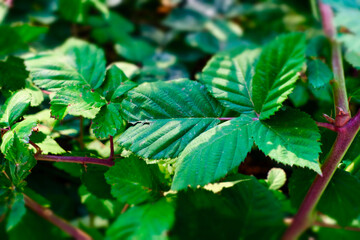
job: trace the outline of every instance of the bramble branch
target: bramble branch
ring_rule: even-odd
[[[323,27],[325,34],[329,39],[331,43],[332,57],[332,67],[334,74],[334,79],[332,82],[332,86],[334,98],[334,102],[336,113],[335,121],[330,123],[317,123],[319,126],[324,127],[337,132],[338,134],[334,144],[322,166],[322,175],[317,175],[302,203],[290,226],[284,234],[282,239],[289,240],[298,239],[305,230],[313,224],[314,220],[314,211],[323,193],[328,185],[340,162],[346,153],[357,133],[360,127],[360,110],[352,119],[350,115],[342,63],[341,48],[339,44],[335,40],[336,31],[332,23],[333,15],[331,7],[319,1],[319,7],[322,19]]]
[[[69,156],[65,156],[47,155],[43,155],[39,154],[41,155],[36,155],[35,158],[36,160],[45,161],[62,162],[66,162],[84,164],[94,164],[106,166],[110,167],[114,165],[114,162],[110,159],[104,159],[87,157]]]
[[[39,215],[45,219],[58,227],[71,236],[75,239],[80,240],[90,240],[93,238],[80,229],[77,228],[73,226],[65,220],[60,217],[56,215],[49,209],[42,206],[33,200],[29,197],[27,195],[23,194],[24,195],[25,205]]]

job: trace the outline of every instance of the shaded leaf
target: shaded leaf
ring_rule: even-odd
[[[308,74],[309,83],[315,88],[319,88],[324,86],[325,85],[329,84],[330,80],[334,77],[331,71],[327,65],[320,60],[316,59],[314,60],[310,60],[307,62],[308,68],[307,70]]]
[[[105,175],[107,183],[111,185],[111,192],[113,196],[117,198],[121,202],[132,204],[138,204],[151,199],[154,199],[158,193],[156,192],[157,188],[156,181],[150,169],[151,165],[147,165],[144,161],[136,157],[132,156],[116,162],[115,165],[108,170]]]
[[[172,204],[168,202],[166,198],[162,198],[156,202],[133,207],[118,217],[111,227],[107,229],[106,236],[110,239],[134,239],[145,240],[150,238],[157,239],[168,239],[168,233],[173,224],[174,220],[174,214],[175,210]]]
[[[25,69],[24,60],[21,59],[16,57],[10,56],[4,61],[0,61],[0,87],[14,91],[25,87],[26,82],[25,81],[29,74]]]
[[[22,219],[26,212],[24,197],[22,193],[16,193],[13,202],[11,206],[11,209],[7,218],[6,230],[9,231],[15,227]]]

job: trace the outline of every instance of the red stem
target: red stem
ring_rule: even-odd
[[[335,124],[320,122],[316,122],[317,126],[329,129],[329,130],[334,131],[335,131],[336,133],[337,129],[334,125]]]
[[[92,239],[88,234],[81,230],[73,226],[66,221],[60,217],[56,215],[49,209],[42,206],[24,194],[24,198],[26,206],[45,219],[58,227],[70,235],[75,239],[80,240],[90,240]]]
[[[34,156],[36,160],[46,161],[61,162],[67,162],[83,164],[94,164],[106,166],[110,167],[114,165],[114,162],[110,159],[103,159],[87,157],[67,156],[44,155],[39,154],[41,155],[36,155]]]
[[[234,119],[236,117],[220,117],[222,118],[218,118],[218,120],[222,121],[226,121]]]
[[[360,110],[344,127],[342,127],[337,129],[338,135],[333,146],[324,163],[321,169],[323,174],[323,176],[317,175],[308,192],[299,209],[297,214],[296,214],[292,223],[285,233],[282,239],[288,240],[297,239],[312,223],[314,219],[312,215],[316,206],[319,201],[321,196],[329,183],[338,165],[347,151],[360,128]]]

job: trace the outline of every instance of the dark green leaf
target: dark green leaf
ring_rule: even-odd
[[[307,63],[308,70],[307,68],[309,83],[315,88],[319,88],[324,86],[325,85],[329,84],[330,80],[334,77],[331,71],[327,65],[320,60],[316,59],[317,60],[309,60]]]
[[[166,198],[163,198],[154,203],[148,203],[144,205],[136,206],[133,207],[120,216],[119,217],[109,229],[108,227],[106,235],[110,239],[132,239],[145,240],[150,238],[155,239],[163,240],[168,239],[168,233],[173,224],[174,220],[174,214],[175,210],[172,204],[168,202]]]
[[[83,173],[81,177],[83,183],[88,191],[92,194],[98,198],[103,199],[111,199],[112,197],[110,192],[111,190],[110,186],[105,179],[105,174],[108,170],[108,167],[104,166],[96,165],[88,165],[83,171]]]
[[[283,223],[284,214],[282,211],[280,203],[268,189],[260,183],[253,177],[241,175],[236,175],[226,180],[242,180],[231,188],[226,188],[220,194],[236,206],[236,214],[239,218],[237,222],[238,229],[240,233],[241,239],[279,239],[285,227]]]
[[[123,159],[117,162],[114,166],[109,169],[105,175],[107,183],[111,185],[111,194],[115,197],[121,202],[132,204],[138,204],[148,200],[153,199],[159,194],[157,191],[158,185],[157,187],[156,181],[150,169],[151,165],[147,165],[144,161],[136,157],[132,156],[131,157]]]
[[[6,227],[7,231],[9,231],[15,227],[21,220],[24,215],[25,215],[26,211],[24,199],[24,197],[22,193],[16,193],[13,202],[11,205],[11,209],[7,218],[7,222]]]
[[[29,74],[25,69],[24,60],[21,59],[16,57],[10,56],[4,61],[0,61],[0,87],[14,91],[25,87],[26,82],[25,81]]]

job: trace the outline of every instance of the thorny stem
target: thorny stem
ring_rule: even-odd
[[[328,5],[324,4],[319,0],[319,6],[324,32],[330,41],[331,45],[332,58],[332,67],[334,75],[334,79],[335,80],[331,81],[333,92],[336,117],[335,122],[336,126],[343,126],[350,119],[350,115],[348,99],[346,90],[345,79],[342,60],[341,49],[341,45],[335,40],[336,31],[333,25],[333,13],[331,7]]]
[[[328,184],[336,169],[356,135],[360,127],[360,110],[354,118],[353,118],[343,127],[337,129],[338,135],[334,144],[323,165],[321,169],[323,174],[323,176],[317,175],[309,190],[302,203],[299,209],[297,214],[295,215],[294,220],[283,236],[283,239],[288,240],[297,239],[312,223],[314,219],[313,213],[316,206],[320,198]]]
[[[355,117],[351,118],[349,108],[345,84],[345,80],[343,70],[340,45],[335,40],[335,34],[336,32],[332,22],[333,15],[330,6],[324,4],[319,1],[319,5],[324,31],[331,42],[332,48],[332,66],[334,74],[334,80],[332,84],[336,114],[335,122],[333,126],[323,123],[319,124],[322,126],[334,130],[338,133],[336,140],[327,156],[321,169],[323,175],[317,175],[306,195],[293,221],[290,226],[284,234],[282,239],[289,240],[297,239],[314,221],[314,210],[322,195],[329,183],[338,165],[346,153],[357,133],[360,127],[360,110]]]
[[[73,226],[69,223],[60,217],[56,215],[49,209],[42,206],[27,196],[27,195],[23,194],[26,206],[45,219],[58,227],[71,236],[75,239],[80,240],[91,240],[92,238],[86,233],[80,229],[77,228]]]
[[[317,126],[329,129],[329,130],[334,131],[336,132],[337,130],[335,126],[333,125],[335,124],[320,122],[316,122]]]
[[[43,155],[39,154],[41,155],[36,155],[34,156],[36,160],[48,161],[59,162],[67,162],[83,164],[94,164],[106,166],[110,167],[114,165],[114,162],[110,159],[103,159],[87,157],[69,156],[63,156],[47,155]]]

